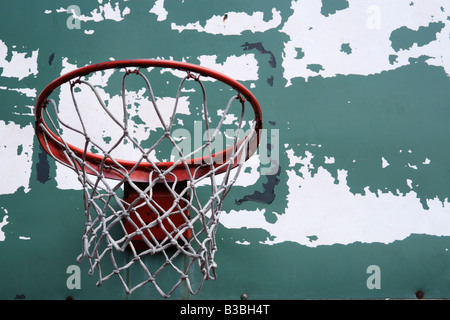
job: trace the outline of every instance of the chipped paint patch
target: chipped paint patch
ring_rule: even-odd
[[[239,35],[246,31],[250,31],[254,33],[259,32],[263,32],[277,27],[281,24],[282,18],[280,12],[274,8],[272,11],[272,19],[268,21],[264,21],[264,12],[254,12],[250,14],[243,12],[228,12],[225,17],[222,15],[215,15],[206,21],[202,27],[200,21],[195,22],[184,25],[177,25],[176,23],[172,22],[171,26],[172,30],[178,30],[180,33],[186,30],[194,30],[199,32],[203,32],[216,35],[220,34],[223,35]]]
[[[217,55],[202,55],[198,57],[201,66],[213,69],[217,71],[225,74],[239,81],[246,81],[257,80],[259,79],[258,72],[258,62],[253,54],[243,54],[245,55],[237,56],[233,55],[226,58],[223,63],[217,63]]]
[[[15,78],[21,80],[28,77],[32,75],[36,76],[38,72],[38,67],[37,62],[38,54],[39,50],[35,50],[31,52],[31,57],[28,52],[20,52],[13,49],[9,55],[8,53],[9,49],[4,41],[0,40],[0,66],[3,70],[0,76],[5,77],[11,78]],[[16,89],[19,90],[28,90],[26,89]],[[24,92],[29,93],[29,90]]]
[[[301,168],[297,170],[291,169],[287,170],[289,192],[287,196],[287,205],[283,212],[273,213],[276,217],[276,222],[268,222],[265,217],[267,208],[252,211],[246,210],[232,210],[228,213],[222,213],[220,222],[226,227],[232,229],[248,228],[255,229],[263,229],[271,233],[268,239],[259,242],[270,245],[285,242],[295,242],[305,246],[314,247],[322,245],[347,244],[356,242],[369,243],[389,243],[406,238],[412,234],[424,234],[438,236],[450,236],[450,216],[448,212],[449,203],[434,199],[428,200],[429,210],[424,210],[415,192],[411,191],[401,196],[380,192],[376,194],[367,191],[365,195],[351,193],[347,184],[347,170],[338,170],[337,182],[326,169],[319,167],[314,175],[311,174],[313,153],[308,153],[303,157],[296,157],[290,149],[292,156],[290,166],[301,164]]]
[[[74,90],[77,103],[80,109],[80,113],[83,119],[83,124],[91,139],[97,142],[102,149],[107,150],[122,138],[123,132],[117,126],[110,117],[105,117],[103,109],[99,103],[92,104],[93,94],[90,88],[85,85],[80,85]],[[141,145],[148,143],[154,138],[150,134],[164,128],[156,113],[146,88],[142,87],[137,91],[125,91],[130,134],[137,143]],[[198,57],[200,65],[217,70],[226,74],[238,80],[258,80],[258,63],[253,54],[244,54],[240,56],[229,56],[221,63],[217,63],[217,55],[203,55]],[[121,76],[121,70],[106,70],[88,76],[88,81],[95,87],[109,111],[118,119],[123,118],[122,99],[120,92],[109,92],[108,83],[113,76]],[[70,123],[73,128],[79,131],[83,130],[76,110],[73,106],[73,100],[68,86],[63,86],[58,95],[59,116],[62,122]],[[141,152],[131,143],[127,143],[125,138],[110,154],[114,157],[120,159],[137,159],[141,158]],[[71,172],[64,165],[57,164],[56,177],[57,186],[61,189],[81,189],[75,178],[71,183]],[[168,123],[173,111],[176,100],[174,97],[160,97],[155,91],[155,101],[164,122]],[[74,130],[63,129],[62,135],[67,142],[76,146],[84,146],[85,138]],[[184,94],[178,99],[177,110],[177,118],[181,115],[188,116],[192,114],[190,104],[190,96]],[[148,68],[149,75],[153,72],[163,74],[167,72],[179,77],[185,77],[186,73],[178,70]],[[69,62],[68,58],[63,58],[61,75],[80,67]],[[159,150],[154,151],[149,155],[156,161],[166,160],[155,156]],[[227,124],[238,119],[230,113],[227,119]],[[191,90],[183,90],[183,93],[196,92]],[[241,183],[247,183],[248,177],[243,179]],[[212,78],[202,78],[202,81],[208,81]],[[179,118],[178,124],[183,124],[183,120]],[[253,175],[253,180],[258,179]]]
[[[111,20],[119,22],[123,20],[126,15],[130,14],[130,8],[126,7],[122,10],[118,2],[115,3],[114,8],[109,1],[103,5],[101,5],[97,8],[93,10],[88,14],[82,14],[77,15],[77,13],[70,6],[67,8],[62,8],[56,9],[56,13],[72,13],[79,21],[86,22],[98,22],[106,20]],[[49,9],[45,12],[51,13]]]
[[[164,0],[156,0],[154,5],[150,11],[148,12],[155,14],[157,17],[157,21],[163,21],[167,19],[168,12],[167,11],[164,7]]]
[[[29,192],[29,183],[32,166],[33,143],[34,135],[34,129],[32,125],[21,126],[12,122],[7,122],[0,120],[0,135],[3,139],[0,143],[0,163],[2,164],[0,167],[0,175],[2,178],[2,182],[0,185],[0,194],[14,194],[19,188],[23,187],[25,192]]]
[[[443,67],[450,76],[450,54],[448,48],[450,24],[447,23],[447,13],[441,9],[449,5],[445,0],[431,2],[424,1],[416,2],[412,5],[410,0],[386,1],[381,1],[374,5],[372,1],[366,0],[350,2],[348,7],[327,16],[321,14],[322,0],[311,1],[293,1],[291,7],[293,13],[279,31],[289,36],[289,41],[285,42],[282,65],[284,69],[284,77],[289,87],[293,78],[302,78],[307,79],[319,75],[323,77],[333,77],[337,75],[369,75],[391,70],[410,64],[409,58],[415,58],[425,55],[431,58],[425,63]],[[415,38],[417,34],[410,30],[428,31],[432,33],[425,42],[421,42]],[[390,39],[393,34],[396,40],[398,34],[408,32],[409,38],[401,43],[397,41],[393,44]],[[320,73],[307,67],[313,65],[319,65],[323,67]],[[432,30],[424,30],[431,24],[438,27]],[[298,56],[299,49],[303,55]]]
[[[37,90],[33,88],[10,88],[2,86],[0,86],[0,90],[4,90],[15,91],[28,97],[36,97],[37,95]]]
[[[0,209],[3,210],[4,214],[1,221],[0,222],[0,241],[5,241],[5,232],[2,230],[4,226],[6,226],[8,223],[7,218],[8,220],[8,210],[6,208],[2,207]]]

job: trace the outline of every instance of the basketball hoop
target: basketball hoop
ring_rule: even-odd
[[[223,201],[238,176],[245,161],[256,151],[259,141],[259,132],[262,128],[262,113],[258,102],[251,92],[237,81],[217,71],[184,62],[140,59],[134,60],[111,61],[86,66],[67,73],[53,81],[41,92],[36,103],[36,133],[39,141],[45,151],[63,165],[75,171],[83,189],[85,215],[87,219],[83,236],[83,248],[78,260],[88,257],[91,275],[97,269],[99,274],[98,285],[117,274],[128,295],[150,282],[163,297],[169,297],[179,285],[185,282],[190,294],[199,293],[205,279],[216,279],[214,255],[217,250],[215,236]],[[174,134],[174,127],[182,95],[188,82],[193,82],[200,89],[202,121],[207,132],[202,145],[187,152],[180,147]],[[130,121],[130,92],[126,87],[126,83],[133,75],[144,82],[143,89],[138,93],[147,92],[148,103],[158,121],[159,131],[151,132],[158,137],[150,146],[144,146],[133,136]],[[167,110],[160,107],[149,77],[145,75],[155,70],[168,70],[181,79],[168,120],[163,118]],[[206,90],[202,80],[212,80],[223,84],[233,92],[219,118],[217,128],[211,128],[211,114],[207,106]],[[91,83],[96,75],[103,76],[107,73],[119,72],[121,77],[121,106],[116,111],[106,99],[103,81],[100,86]],[[237,105],[239,110],[231,145],[220,151],[212,149],[230,115],[232,106]],[[114,141],[105,143],[88,130],[88,123],[94,123],[95,130],[105,118],[111,123],[102,132],[118,132]],[[56,95],[58,91],[70,95],[72,118],[62,119],[61,108],[69,106],[56,103],[52,93]],[[164,143],[168,143],[179,160],[155,160],[153,155]],[[132,284],[123,273],[140,265],[145,277]],[[176,277],[175,284],[165,289],[158,281],[169,268],[169,279]],[[244,111],[248,101],[255,115],[251,121],[244,121]],[[118,156],[114,153],[124,144],[131,146],[133,153]],[[209,195],[204,199],[204,193],[198,190],[208,182]],[[90,101],[76,92],[91,93]],[[196,269],[200,277],[191,275]],[[148,133],[150,129],[145,126],[144,131]],[[247,123],[249,130],[243,130]],[[215,179],[220,174],[222,180]]]

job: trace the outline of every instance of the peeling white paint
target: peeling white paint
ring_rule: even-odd
[[[164,0],[156,0],[154,5],[150,11],[148,12],[155,14],[157,17],[157,21],[163,21],[167,19],[168,12],[167,11],[164,7]]]
[[[429,210],[424,210],[415,192],[411,191],[401,196],[390,193],[372,193],[367,190],[365,195],[352,194],[347,185],[347,171],[338,169],[338,183],[326,169],[319,167],[314,177],[310,173],[312,154],[308,154],[304,157],[290,156],[291,161],[304,165],[297,171],[291,169],[287,170],[289,192],[287,198],[287,205],[283,212],[278,213],[272,212],[277,218],[276,223],[269,223],[264,216],[271,207],[253,211],[243,210],[238,211],[232,210],[228,213],[223,213],[220,218],[221,223],[227,228],[236,229],[244,228],[263,229],[269,232],[273,240],[267,239],[260,242],[268,245],[285,242],[295,242],[312,248],[321,245],[348,244],[356,242],[369,243],[379,242],[387,244],[397,240],[402,240],[413,234],[424,234],[438,236],[450,236],[450,226],[449,202],[443,203],[437,199],[428,200]],[[312,242],[308,237],[313,235],[318,238]]]
[[[202,55],[198,57],[199,63],[201,66],[209,68],[225,74],[230,77],[236,80],[241,81],[259,80],[258,71],[258,62],[253,54],[242,54],[244,55],[236,56],[234,55],[227,57],[223,63],[217,63],[217,55]]]
[[[4,214],[1,221],[0,222],[0,241],[5,241],[6,238],[5,233],[2,229],[4,229],[2,228],[8,224],[7,218],[8,220],[8,210],[6,208],[2,207],[0,209],[2,209],[4,213]]]
[[[413,165],[409,163],[408,162],[408,167],[412,169],[417,170],[418,169],[417,165]]]
[[[387,160],[383,157],[382,158],[382,168],[387,168],[385,167],[389,166],[389,164]]]
[[[11,58],[7,61],[8,52],[8,48],[6,44],[0,39],[0,68],[3,68],[2,72],[0,76],[4,77],[15,78],[21,80],[32,75],[37,75],[38,71],[38,66],[37,62],[38,54],[39,50],[35,50],[31,52],[31,57],[28,52],[19,52],[15,50],[11,52]]]
[[[258,73],[259,69],[258,62],[254,54],[243,54],[239,56],[233,55],[226,57],[223,63],[217,62],[218,56],[216,55],[201,55],[197,57],[199,65],[222,73],[238,81],[250,81],[259,79]],[[183,71],[172,69],[162,69],[162,73],[168,72],[179,78],[184,78],[187,74]],[[201,77],[201,81],[216,81],[216,79],[209,77]]]
[[[0,185],[0,194],[14,194],[19,188],[23,187],[25,192],[29,192],[29,183],[33,161],[32,163],[34,129],[31,124],[25,126],[21,126],[12,122],[7,122],[0,120],[0,137],[2,137],[2,141],[0,143],[0,177],[2,177],[2,182]]]
[[[87,22],[90,21],[95,22],[99,22],[105,20],[111,20],[119,22],[123,20],[126,15],[130,14],[130,8],[126,7],[122,10],[119,5],[119,2],[116,2],[114,8],[109,1],[103,5],[101,5],[97,8],[93,10],[88,14],[84,14],[82,13],[78,16],[74,15],[77,19],[83,22]],[[57,13],[70,13],[66,8],[60,7],[59,9],[55,9]]]
[[[333,157],[329,157],[325,156],[325,158],[324,163],[327,164],[334,164],[335,162],[335,158]]]
[[[245,32],[264,32],[278,28],[283,37],[288,36],[281,59],[284,78],[290,86],[294,78],[333,77],[339,75],[371,75],[395,69],[410,64],[409,59],[424,55],[431,56],[425,63],[442,67],[450,76],[450,53],[448,49],[450,28],[446,11],[440,9],[449,5],[445,0],[424,1],[399,0],[395,1],[381,0],[374,3],[368,0],[350,1],[349,7],[326,17],[320,13],[321,0],[301,1],[291,1],[292,14],[282,26],[281,12],[273,8],[271,18],[264,20],[263,13],[228,12],[226,16],[215,15],[206,20],[181,25],[171,22],[171,29],[176,32],[194,31],[217,35],[241,35]],[[338,170],[337,180],[321,166],[313,177],[310,171],[314,168],[311,162],[314,156],[313,151],[306,151],[305,156],[298,156],[285,145],[289,166],[286,170],[288,181],[287,206],[278,212],[269,212],[270,206],[255,211],[235,210],[221,214],[221,222],[225,227],[235,229],[242,228],[263,229],[268,231],[274,240],[264,239],[260,242],[270,245],[289,241],[312,247],[321,245],[348,244],[355,242],[375,242],[388,243],[404,239],[412,234],[450,235],[448,228],[450,216],[447,203],[432,199],[428,201],[429,209],[425,211],[413,189],[413,180],[405,179],[411,191],[403,195],[381,192],[374,194],[367,189],[365,196],[351,193],[347,184],[347,170]],[[240,81],[259,81],[258,61],[252,53],[239,56],[220,57],[220,63],[217,55],[200,55],[196,57],[200,65],[220,71]],[[432,21],[443,21],[446,25],[435,41],[423,46],[414,45],[406,50],[395,51],[391,46],[390,37],[392,31],[404,26],[414,30]],[[127,7],[122,11],[116,2],[114,9],[109,2],[90,13],[79,17],[81,21],[99,22],[108,19],[121,22],[130,11]],[[255,155],[247,161],[235,185],[246,186],[256,183],[258,179],[259,158]],[[70,170],[57,164],[57,188],[68,189],[81,188]],[[156,15],[157,21],[166,21],[171,15],[164,7],[164,0],[157,0],[149,13]],[[142,110],[150,101],[140,98],[142,91],[129,95]],[[150,133],[137,126],[132,128],[138,139],[144,140]],[[91,80],[100,86],[105,85],[111,74],[106,73],[100,77]],[[38,73],[28,66],[28,73],[17,70],[16,77],[24,77]],[[106,94],[106,100],[112,105],[120,102],[117,95]],[[183,100],[180,106],[185,114],[189,114],[189,100]],[[157,103],[171,105],[170,97],[157,97]],[[63,73],[75,68],[66,58]],[[342,52],[342,43],[350,44],[351,53]],[[335,164],[335,157],[325,157],[324,164]],[[14,61],[25,61],[24,55],[13,54]],[[266,220],[267,213],[276,216],[276,221],[272,223]],[[388,159],[381,157],[381,167],[389,167]],[[60,96],[63,103],[70,100],[66,92]],[[318,71],[311,70],[308,65],[320,65]],[[15,90],[28,95],[34,92],[23,89]],[[238,240],[237,244],[246,245],[251,243],[246,240]],[[139,117],[147,123],[146,115],[139,111]],[[375,12],[380,15],[377,23],[372,19]],[[105,131],[97,131],[97,136],[106,137]],[[100,127],[98,121],[93,120],[89,125]],[[2,62],[2,44],[0,40],[0,67]],[[394,62],[388,60],[390,55],[397,55]],[[417,165],[407,164],[409,168],[417,170]],[[185,76],[183,72],[171,72],[178,76]],[[66,113],[62,117],[71,118],[74,114]],[[92,34],[95,30],[84,30],[85,34]],[[138,115],[137,108],[132,108],[133,115]],[[429,164],[431,160],[426,158],[422,164]],[[159,123],[153,123],[151,128],[157,128]],[[68,12],[61,8],[56,12]],[[113,137],[113,133],[108,132],[108,137]],[[301,168],[297,171],[297,164],[301,164]],[[305,55],[299,57],[299,50]]]
[[[178,25],[172,21],[171,26],[172,30],[176,30],[180,32],[187,30],[194,30],[199,32],[203,32],[216,35],[220,34],[223,35],[239,35],[246,31],[250,31],[254,33],[259,32],[263,32],[277,27],[281,24],[282,18],[280,12],[274,8],[272,11],[272,19],[268,21],[264,21],[264,12],[254,12],[250,14],[243,12],[229,12],[225,15],[215,15],[213,16],[205,22],[203,27],[199,21],[182,25]]]

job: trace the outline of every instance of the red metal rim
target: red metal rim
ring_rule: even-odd
[[[255,152],[259,142],[259,134],[262,127],[262,112],[259,103],[252,93],[243,85],[232,78],[214,70],[197,65],[183,62],[168,60],[142,59],[123,60],[103,62],[82,67],[59,77],[46,86],[40,94],[35,105],[36,129],[36,133],[39,141],[46,152],[70,166],[63,149],[57,141],[62,142],[56,134],[52,132],[44,121],[42,111],[46,107],[48,98],[54,90],[71,80],[84,76],[96,71],[100,71],[108,69],[117,69],[130,67],[143,68],[155,67],[176,69],[193,72],[205,77],[211,77],[228,85],[240,93],[243,98],[251,104],[255,115],[256,131],[256,143],[250,144],[245,161]],[[150,163],[146,162],[142,162],[137,165],[135,161],[120,159],[113,159],[128,171],[134,168],[130,175],[130,180],[138,182],[148,182],[149,174],[154,169]],[[88,152],[84,153],[82,149],[71,145],[67,145],[77,156],[85,158],[85,162],[94,169],[98,169],[104,157],[99,155]],[[206,162],[204,157],[187,161],[191,172],[195,174],[197,178],[210,172],[210,166],[203,166]],[[183,163],[175,168],[170,172],[176,175],[178,180],[188,180],[189,176]],[[120,173],[115,170],[106,170],[103,168],[102,173],[106,178],[123,180],[124,174]],[[161,169],[169,168],[173,166],[174,162],[160,162],[156,165]],[[223,158],[231,150],[229,148],[212,156]],[[44,138],[44,130],[41,126],[54,137],[51,139]],[[105,163],[109,166],[113,166],[116,164],[110,159],[106,159]],[[239,141],[237,145],[241,145],[247,137]],[[169,181],[171,176],[166,176]]]

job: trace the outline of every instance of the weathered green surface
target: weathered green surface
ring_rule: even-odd
[[[69,29],[66,24],[71,15],[64,10],[71,4],[66,1],[21,1],[6,2],[0,12],[0,57],[0,137],[0,162],[3,184],[11,185],[16,176],[25,177],[26,183],[0,193],[0,258],[0,299],[62,299],[71,296],[77,299],[135,299],[160,298],[149,285],[127,297],[118,279],[111,279],[96,287],[97,275],[88,276],[88,261],[81,263],[81,289],[69,289],[67,268],[75,264],[81,249],[81,238],[84,222],[82,191],[60,188],[55,162],[43,152],[30,129],[34,126],[33,107],[38,94],[49,82],[60,75],[65,63],[81,66],[110,59],[145,58],[164,58],[199,63],[199,56],[216,56],[215,64],[225,64],[228,57],[248,55],[257,62],[258,79],[241,81],[257,96],[263,110],[264,128],[279,135],[278,154],[279,168],[270,175],[258,174],[256,183],[234,186],[223,206],[224,223],[218,229],[218,281],[207,281],[198,296],[189,296],[182,287],[174,294],[173,299],[238,299],[244,292],[252,299],[319,299],[414,298],[416,290],[423,290],[426,298],[450,298],[449,210],[450,176],[450,112],[449,69],[448,6],[438,1],[416,1],[378,8],[381,18],[379,27],[364,31],[358,23],[346,29],[354,20],[338,17],[358,11],[364,24],[377,12],[371,2],[356,5],[355,1],[309,1],[315,5],[306,6],[307,1],[204,1],[161,1],[168,14],[165,18],[150,12],[156,3],[137,1],[118,1],[116,9],[124,14],[121,21],[110,20],[104,13],[101,21],[81,21],[81,29]],[[264,14],[260,25],[274,20],[273,26],[251,30],[251,25],[231,34],[210,32],[205,22],[214,16],[224,17],[223,24],[236,22],[233,12]],[[24,53],[23,59],[32,58],[36,50],[38,72],[29,72],[22,78],[10,76],[5,72],[18,53]],[[298,20],[298,34],[283,28],[296,11],[299,3],[318,20]],[[417,24],[398,26],[394,22],[402,5],[407,22],[414,21],[414,6],[429,8]],[[76,3],[86,17],[110,3],[85,0]],[[381,288],[368,289],[368,266],[379,266]],[[386,59],[360,59],[358,55],[365,45]],[[287,49],[296,35],[294,63],[289,65]],[[37,93],[28,95],[8,88],[34,88]],[[325,58],[309,46],[316,41],[321,53],[331,51]],[[197,23],[196,27],[179,31],[174,27]],[[386,34],[385,43],[378,42],[375,32]],[[16,156],[29,164],[29,170],[17,164]],[[322,28],[324,39],[309,34]],[[11,145],[17,149],[12,158],[6,152]],[[289,78],[285,72],[294,69],[299,73]],[[334,58],[341,69],[331,67]],[[350,60],[338,60],[338,53]],[[131,271],[128,278],[139,276]]]

